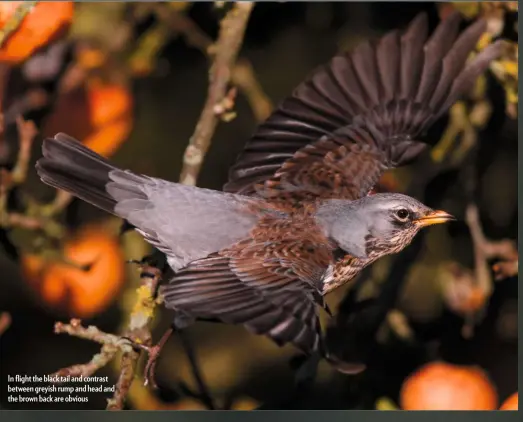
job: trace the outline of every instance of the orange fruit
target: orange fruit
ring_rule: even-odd
[[[87,226],[78,231],[75,235],[65,242],[62,253],[67,260],[76,265],[54,261],[44,262],[42,258],[31,255],[23,257],[22,264],[28,282],[47,306],[66,312],[71,316],[81,318],[89,318],[101,312],[107,308],[118,294],[125,280],[124,258],[117,239],[108,233],[104,228],[95,226]],[[78,266],[89,266],[85,271]]]
[[[133,100],[131,92],[124,86],[117,84],[101,83],[89,84],[66,94],[59,98],[53,112],[47,120],[42,131],[44,136],[53,136],[59,132],[63,132],[79,140],[94,151],[105,157],[111,157],[127,139],[133,127]]]
[[[249,411],[254,410],[260,407],[260,403],[251,397],[247,396],[244,396],[239,398],[234,401],[232,407],[231,405],[231,410]]]
[[[23,19],[17,29],[9,35],[0,48],[0,61],[11,63],[19,63],[26,59],[38,49],[57,38],[68,29],[73,17],[74,9],[74,2],[38,2]],[[26,2],[18,1],[9,2],[3,1],[0,4],[0,28],[3,28],[13,16],[19,6]]]
[[[518,410],[518,392],[515,392],[508,398],[504,401],[500,408],[500,410]]]
[[[497,408],[498,400],[496,391],[484,371],[476,367],[460,366],[442,362],[433,362],[422,367],[408,377],[403,384],[400,394],[400,403],[403,410],[493,410]]]

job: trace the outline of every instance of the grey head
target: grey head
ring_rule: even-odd
[[[384,255],[399,252],[409,244],[422,227],[454,220],[453,216],[444,211],[434,210],[415,199],[406,195],[395,193],[382,193],[364,197],[354,201],[338,199],[325,200],[318,208],[315,217],[327,236],[336,242],[347,253],[364,260],[374,260]]]

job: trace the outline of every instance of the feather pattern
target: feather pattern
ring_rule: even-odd
[[[165,300],[166,306],[200,318],[216,319],[229,324],[242,324],[253,333],[268,336],[280,346],[291,342],[308,354],[321,348],[321,330],[315,304],[305,293],[297,290],[270,291],[256,288],[253,278],[250,283],[246,283],[232,270],[229,257],[215,255],[194,262],[176,274],[169,283],[161,287],[161,292]],[[276,278],[281,277],[275,273]]]
[[[274,196],[275,188],[282,198],[294,195],[298,200],[337,196],[355,199],[369,191],[362,178],[357,176],[361,161],[368,161],[368,147],[354,148],[352,144],[369,144],[363,133],[372,135],[374,148],[373,156],[378,162],[365,165],[376,171],[368,179],[377,180],[385,169],[409,163],[426,148],[426,144],[416,139],[462,95],[478,75],[487,69],[489,62],[501,54],[501,43],[495,43],[466,63],[482,33],[486,30],[486,22],[481,19],[459,34],[461,18],[458,11],[440,23],[429,39],[426,14],[421,14],[415,18],[402,35],[397,31],[390,32],[376,42],[363,42],[351,53],[340,54],[314,72],[311,77],[297,87],[293,92],[255,132],[231,170],[224,190],[249,195]],[[337,164],[345,169],[341,172],[336,169],[329,153],[338,157]],[[351,190],[336,188],[350,185],[357,187]],[[313,171],[304,167],[313,164]],[[303,186],[296,185],[301,177]],[[324,157],[318,155],[321,150]]]

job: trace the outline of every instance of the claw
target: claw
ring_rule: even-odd
[[[157,361],[161,351],[162,347],[161,345],[156,345],[149,348],[148,357],[144,370],[144,386],[151,385],[153,389],[158,389],[158,386],[155,380],[155,373]]]
[[[163,335],[160,340],[156,345],[150,346],[140,343],[139,343],[128,337],[122,337],[129,341],[133,347],[148,354],[148,358],[144,370],[144,386],[150,385],[156,390],[158,386],[155,380],[155,373],[157,361],[163,348],[163,347],[172,334],[174,330],[173,328],[169,328]]]

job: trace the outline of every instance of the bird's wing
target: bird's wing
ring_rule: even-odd
[[[185,268],[176,273],[169,283],[160,288],[166,307],[174,309],[195,318],[207,318],[214,319],[230,324],[242,324],[253,333],[267,336],[280,345],[291,343],[307,353],[319,350],[321,342],[321,330],[315,302],[311,300],[306,291],[292,290],[269,291],[259,288],[253,283],[245,283],[231,268],[231,260],[227,257],[214,254],[206,258],[193,262]]]
[[[305,220],[299,223],[266,217],[252,230],[250,238],[205,259],[194,262],[177,273],[162,291],[167,306],[200,318],[214,318],[224,322],[242,324],[255,333],[267,335],[279,344],[292,343],[307,353],[318,349],[320,345],[320,326],[317,311],[317,305],[325,307],[321,293],[323,276],[333,259],[330,244]]]
[[[318,196],[356,198],[367,192],[386,168],[407,164],[425,149],[426,145],[413,139],[423,132],[471,87],[477,77],[488,68],[489,63],[501,54],[502,45],[497,41],[467,62],[486,26],[486,21],[478,21],[459,34],[460,18],[458,12],[443,20],[429,39],[426,14],[416,17],[404,33],[394,31],[384,36],[375,43],[365,42],[351,52],[334,57],[330,62],[313,73],[311,77],[300,85],[255,132],[230,172],[229,181],[224,187],[226,191],[252,195],[258,191],[268,197],[291,193],[298,199]]]

